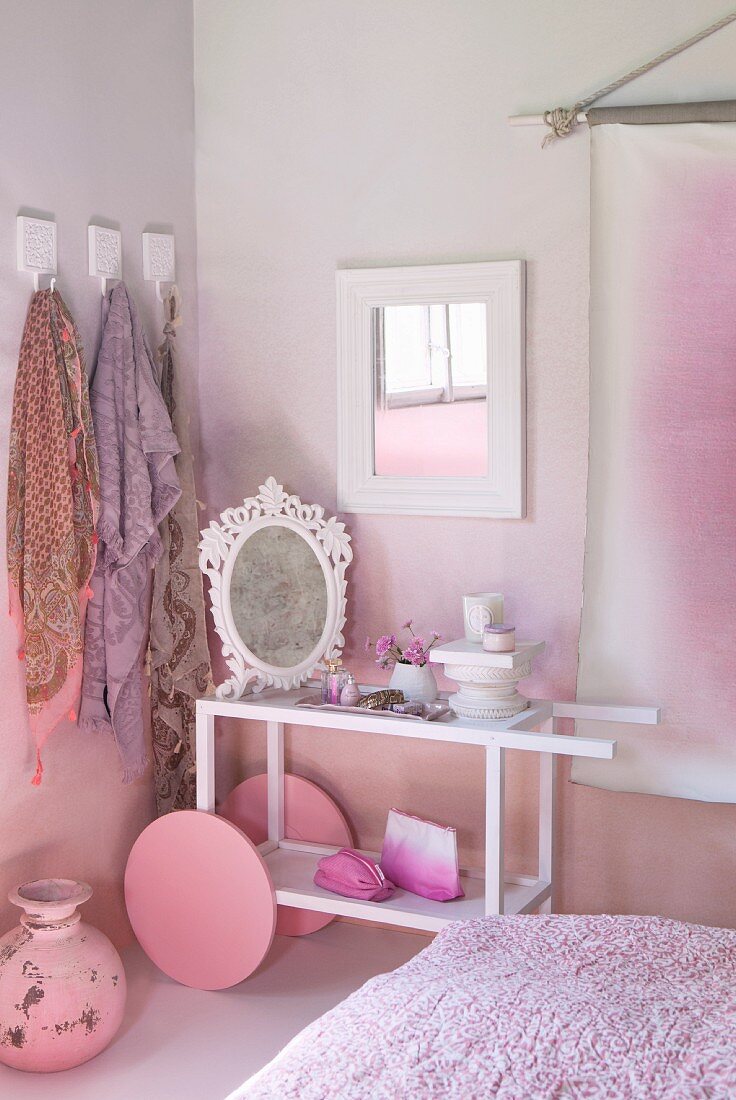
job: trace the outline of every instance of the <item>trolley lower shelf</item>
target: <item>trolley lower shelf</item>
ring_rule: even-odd
[[[466,896],[446,902],[430,900],[398,888],[392,897],[382,903],[346,898],[320,888],[314,884],[313,879],[319,857],[338,851],[334,847],[303,844],[284,840],[278,849],[267,851],[268,844],[262,846],[262,853],[273,882],[278,904],[432,932],[438,931],[453,921],[482,917],[485,913],[485,881],[481,872],[461,872],[461,883]],[[504,913],[516,914],[531,912],[550,897],[551,884],[531,876],[513,876],[504,882]],[[379,859],[378,853],[366,852],[373,859]]]

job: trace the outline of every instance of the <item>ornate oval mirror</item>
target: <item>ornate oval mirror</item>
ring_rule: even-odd
[[[254,692],[268,686],[291,688],[305,682],[323,658],[338,655],[344,645],[342,631],[345,621],[345,570],[352,557],[350,538],[342,524],[332,518],[326,520],[321,505],[304,505],[298,497],[287,494],[274,478],[269,478],[256,497],[246,499],[241,507],[227,510],[201,534],[200,566],[209,579],[212,615],[232,677],[216,690],[219,698],[240,698],[249,687]]]

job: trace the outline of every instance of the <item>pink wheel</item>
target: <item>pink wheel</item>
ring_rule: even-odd
[[[211,990],[226,988],[241,982],[257,968],[271,947],[276,922],[275,890],[262,857],[248,837],[230,821],[201,811],[175,811],[149,825],[135,842],[128,860],[125,877],[125,899],[131,925],[145,953],[167,976],[192,988]]]
[[[296,775],[286,774],[284,778],[284,813],[286,838],[342,847],[353,845],[350,829],[338,806],[323,790],[309,780]],[[248,779],[234,788],[224,801],[219,811],[221,815],[239,827],[256,845],[268,840],[267,819],[267,774],[259,774]],[[296,936],[308,934],[323,928],[334,919],[333,915],[279,905],[276,927],[277,934]]]

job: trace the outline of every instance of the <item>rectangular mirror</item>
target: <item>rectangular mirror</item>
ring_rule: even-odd
[[[474,264],[338,271],[339,418],[338,505],[343,511],[520,517],[524,515],[524,459],[523,264],[517,260]]]

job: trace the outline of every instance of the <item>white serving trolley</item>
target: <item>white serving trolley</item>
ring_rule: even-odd
[[[268,840],[257,846],[273,882],[277,904],[435,932],[451,922],[487,915],[551,911],[556,757],[561,755],[613,759],[616,749],[616,741],[554,732],[559,719],[580,719],[632,724],[656,724],[659,720],[659,708],[576,704],[535,700],[513,717],[495,721],[460,718],[452,714],[430,722],[390,716],[305,708],[295,705],[306,694],[303,689],[288,691],[270,689],[233,701],[205,697],[197,702],[197,810],[215,813],[215,720],[218,716],[266,723],[267,738]],[[465,897],[449,902],[431,901],[398,888],[389,900],[378,903],[341,897],[315,886],[313,879],[319,857],[338,851],[335,847],[286,839],[284,824],[284,728],[288,725],[402,737],[476,746],[483,750],[485,769],[485,870],[461,870]],[[510,749],[540,754],[538,876],[507,873],[504,863],[504,814],[505,754]]]
[[[343,653],[346,616],[346,569],[353,556],[348,532],[336,517],[327,518],[321,505],[305,503],[270,477],[254,496],[225,511],[202,532],[199,564],[209,581],[212,616],[230,675],[213,696],[197,701],[197,809],[164,815],[146,828],[131,849],[125,876],[126,905],[133,928],[146,954],[171,978],[200,989],[226,989],[252,974],[269,951],[277,925],[290,936],[315,930],[337,915],[434,932],[453,921],[489,915],[551,911],[556,757],[562,755],[613,759],[616,741],[557,731],[559,719],[655,724],[660,718],[658,708],[577,704],[524,699],[515,689],[544,643],[518,643],[515,653],[492,656],[463,640],[434,648],[430,654],[460,686],[452,698],[453,713],[428,721],[384,713],[298,707],[323,659]],[[314,886],[317,860],[350,840],[348,824],[328,795],[302,777],[284,776],[284,729],[288,725],[399,737],[475,746],[483,752],[485,771],[485,868],[461,871],[465,896],[443,904],[400,889],[382,903],[349,899]],[[509,749],[539,754],[539,863],[536,877],[506,872],[504,858],[505,755]],[[215,813],[215,722],[218,717],[265,723],[267,735],[267,774],[240,783]],[[289,833],[333,842],[328,844],[289,839]],[[298,827],[290,820],[297,804],[302,817]]]

